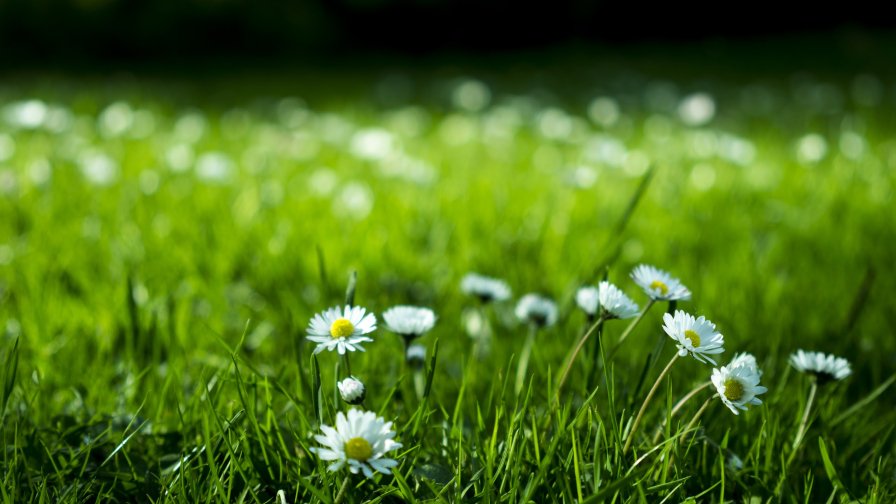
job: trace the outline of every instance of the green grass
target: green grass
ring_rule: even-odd
[[[0,396],[4,453],[0,461],[0,495],[5,502],[280,502],[332,502],[348,472],[330,473],[310,450],[321,422],[332,425],[342,405],[333,383],[342,366],[334,353],[312,354],[304,332],[312,315],[343,301],[350,272],[359,273],[355,301],[378,314],[396,303],[429,306],[440,316],[435,329],[419,341],[429,348],[425,397],[418,398],[402,357],[402,340],[380,326],[365,353],[351,354],[352,371],[367,384],[366,407],[394,422],[400,464],[391,476],[350,477],[343,502],[893,502],[896,497],[893,433],[896,228],[893,224],[896,159],[893,82],[800,75],[743,84],[718,80],[655,80],[623,74],[582,81],[566,76],[486,75],[492,97],[483,110],[459,110],[450,100],[456,78],[346,76],[268,84],[208,81],[201,84],[22,79],[0,88]],[[628,324],[610,320],[576,360],[556,411],[550,405],[564,360],[587,325],[573,298],[577,287],[607,277],[643,306],[646,299],[627,275],[641,261],[665,268],[691,289],[694,299],[677,306],[715,321],[727,341],[720,365],[744,350],[756,355],[768,389],[762,405],[735,417],[715,399],[689,432],[684,429],[709,392],[704,391],[671,417],[673,404],[710,377],[711,366],[679,358],[650,405],[628,453],[622,452],[628,427],[674,347],[660,329],[665,303],[656,304],[605,367],[595,364]],[[460,278],[469,270],[500,277],[512,286],[515,298],[533,290],[555,298],[561,308],[558,324],[538,333],[522,393],[514,393],[517,358],[527,334],[508,301],[483,309],[459,291]],[[811,383],[788,365],[788,355],[799,348],[838,354],[852,361],[853,376],[820,389],[805,441],[791,449]],[[694,91],[711,92],[718,112],[707,126],[686,126],[675,112],[680,99]],[[613,96],[621,115],[606,127],[589,120],[588,105],[595,96]],[[490,354],[476,357],[468,328],[483,312],[494,334]],[[818,161],[805,160],[808,133],[818,134],[828,148]],[[384,133],[392,138],[387,159],[378,159]],[[729,466],[732,454],[743,460],[741,470]]]

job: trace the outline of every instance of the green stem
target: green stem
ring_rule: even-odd
[[[656,392],[661,382],[671,368],[673,364],[677,359],[680,356],[676,353],[662,371],[646,397],[635,419],[630,432],[627,437],[626,442],[623,448],[623,454],[627,452],[630,447],[647,407],[650,401]]]
[[[817,385],[817,381],[813,379],[809,395],[805,409],[799,426],[798,431],[793,443],[791,456],[792,458],[802,441],[808,425],[808,421],[811,409],[815,399],[818,386]]]
[[[347,351],[346,353],[342,355],[343,361],[344,366],[346,370],[347,376],[352,376],[352,372],[351,369],[349,355]],[[337,376],[337,380],[338,382],[338,378]]]
[[[557,384],[555,396],[555,402],[559,402],[559,399],[562,388],[570,372],[572,366],[578,354],[582,349],[590,336],[596,332],[600,333],[605,319],[602,315],[597,320],[583,335],[571,354],[568,358]]]
[[[774,495],[779,496],[786,478],[790,466],[794,459],[805,434],[808,424],[809,415],[816,395],[818,386],[817,381],[813,378],[810,390],[805,409],[802,416],[798,430],[793,442],[791,451],[784,466],[777,484],[774,491]]]
[[[520,355],[515,384],[515,390],[516,394],[519,394],[524,384],[528,366],[535,340],[535,337],[538,329],[535,324],[530,324],[530,329],[526,340]]]
[[[685,433],[691,430],[695,425],[697,421],[709,406],[714,396],[710,396],[712,397],[707,398],[688,424],[687,425],[684,430]],[[684,445],[685,441],[685,437],[683,435],[680,439],[680,444]]]
[[[350,480],[350,476],[346,476],[333,502],[335,504],[340,504],[345,496]]]
[[[653,442],[656,443],[662,433],[663,429],[666,425],[668,419],[673,418],[684,405],[689,400],[703,390],[713,384],[708,381],[693,389],[675,404],[670,412],[669,417],[663,421],[662,425],[658,428],[656,434],[654,435]]]

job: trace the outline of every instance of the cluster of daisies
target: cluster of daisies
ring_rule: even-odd
[[[667,272],[653,266],[643,264],[635,267],[629,276],[649,299],[643,309],[618,287],[607,281],[601,281],[595,286],[584,286],[575,293],[576,304],[587,316],[592,329],[600,329],[606,321],[616,319],[634,319],[615,343],[617,349],[653,305],[659,302],[670,302],[670,312],[663,315],[663,332],[675,341],[677,352],[661,374],[642,405],[627,438],[630,443],[643,413],[658,385],[677,358],[689,356],[702,363],[718,365],[714,357],[724,352],[724,337],[717,329],[715,324],[704,316],[695,316],[685,311],[671,308],[675,302],[691,300],[691,291],[679,280]],[[709,380],[695,391],[712,385],[716,396],[735,415],[761,403],[760,395],[769,390],[760,384],[762,373],[754,356],[748,353],[738,353],[727,365],[713,367]],[[814,377],[813,386],[845,378],[851,373],[849,364],[845,359],[818,352],[799,350],[790,357],[791,366]],[[551,299],[531,293],[521,297],[516,304],[515,313],[518,319],[538,328],[554,325],[558,317],[557,305]],[[486,302],[510,300],[511,288],[501,280],[476,274],[468,274],[461,283],[461,290]],[[575,347],[559,380],[557,391],[558,396],[571,366],[584,342],[594,332],[589,329]],[[525,370],[528,354],[526,346],[521,355],[521,370]]]
[[[618,287],[607,281],[580,288],[575,295],[577,306],[586,314],[590,327],[568,359],[556,391],[558,395],[571,366],[588,337],[611,319],[633,319],[616,342],[617,347],[633,330],[652,306],[659,302],[670,302],[670,310],[663,315],[663,332],[675,341],[677,351],[648,394],[628,433],[625,451],[631,443],[647,404],[677,358],[689,356],[702,363],[717,365],[714,357],[724,352],[724,337],[709,319],[674,308],[676,302],[691,300],[691,291],[668,272],[649,265],[638,265],[631,273],[631,278],[646,294],[648,301],[643,309]],[[316,439],[322,446],[314,449],[321,459],[330,462],[329,471],[337,471],[347,466],[352,473],[371,477],[377,472],[388,474],[398,463],[387,453],[402,447],[394,438],[392,423],[369,411],[349,409],[347,413],[337,412],[335,427],[324,425]],[[364,351],[363,345],[374,341],[370,336],[377,328],[377,317],[361,306],[333,307],[315,315],[309,323],[307,339],[316,343],[315,354],[325,351],[335,351],[347,361],[350,352]],[[713,368],[709,380],[684,399],[690,398],[701,389],[711,386],[716,390],[711,399],[717,396],[734,415],[762,403],[758,396],[768,391],[760,382],[762,373],[753,354],[739,353],[726,365]],[[432,309],[413,306],[394,306],[381,314],[387,329],[403,338],[406,362],[420,369],[426,353],[425,347],[413,342],[434,327],[437,318]],[[525,372],[535,331],[554,325],[558,319],[558,308],[553,300],[530,292],[519,299],[514,310],[516,317],[533,329],[520,357],[518,389]],[[799,350],[790,357],[791,366],[814,377],[813,387],[851,375],[850,365],[845,359],[821,353]],[[484,304],[507,301],[513,293],[505,281],[470,272],[461,281],[461,291],[477,298]],[[336,384],[340,395],[348,405],[363,405],[366,393],[363,383],[350,373],[350,366],[346,365],[349,376]]]
[[[314,436],[321,446],[313,449],[322,460],[330,462],[327,470],[336,472],[347,466],[352,474],[362,473],[370,479],[377,472],[387,474],[398,464],[396,460],[387,456],[388,452],[401,448],[402,444],[393,440],[396,434],[392,429],[392,422],[387,422],[373,412],[350,408],[347,413],[337,412],[335,426],[321,425],[322,434]],[[364,351],[363,344],[373,342],[370,336],[377,328],[376,315],[359,306],[333,307],[315,315],[310,322],[307,331],[307,339],[317,344],[313,352],[334,351],[347,360],[349,352]],[[418,368],[425,359],[425,347],[412,342],[433,328],[437,318],[430,308],[403,305],[392,307],[381,314],[388,330],[402,337],[405,345],[405,359],[410,364]],[[350,375],[336,383],[341,398],[349,405],[363,405],[366,395],[365,385],[357,377]]]

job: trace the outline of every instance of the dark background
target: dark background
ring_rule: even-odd
[[[848,61],[870,50],[883,68],[895,54],[879,47],[892,38],[893,18],[865,3],[850,3],[833,10],[819,4],[690,2],[649,3],[618,1],[523,2],[472,0],[0,0],[0,60],[6,67],[55,66],[78,68],[87,65],[225,65],[237,62],[294,62],[298,64],[339,64],[373,58],[413,58],[438,55],[482,56],[560,47],[605,48],[699,44],[724,53],[729,43],[769,40],[804,40],[800,55],[813,54],[821,60]],[[777,59],[785,66],[790,55],[770,50],[758,57]]]

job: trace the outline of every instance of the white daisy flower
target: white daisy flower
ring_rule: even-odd
[[[600,307],[599,298],[599,292],[598,288],[591,286],[586,286],[579,289],[576,293],[576,303],[585,313],[592,317],[596,316],[597,312]]]
[[[436,316],[432,310],[428,308],[401,305],[393,307],[385,311],[382,315],[388,329],[393,332],[402,336],[408,340],[414,339],[429,331],[434,325],[436,321]]]
[[[599,294],[599,303],[602,310],[612,318],[626,319],[631,318],[637,315],[639,311],[639,307],[623,292],[614,285],[605,281],[601,281],[598,286]]]
[[[468,273],[463,278],[461,282],[461,291],[469,295],[474,295],[484,302],[497,301],[503,301],[509,299],[511,295],[511,289],[504,281],[474,273]]]
[[[552,326],[557,321],[557,306],[552,300],[538,295],[530,293],[522,297],[516,306],[515,313],[520,320],[532,323],[540,327]]]
[[[808,352],[799,350],[790,356],[790,364],[800,372],[809,373],[815,376],[819,383],[825,383],[834,380],[841,380],[852,374],[850,363],[846,359],[832,355],[828,355],[821,352]]]
[[[655,300],[660,301],[687,300],[691,300],[691,292],[678,280],[665,271],[649,265],[642,264],[635,267],[631,274],[632,279],[642,288],[649,297]]]
[[[766,392],[767,388],[758,384],[761,374],[755,366],[745,365],[732,366],[733,362],[727,366],[713,369],[711,380],[723,402],[735,415],[739,414],[738,410],[747,411],[747,405],[757,405],[762,403],[756,396]]]
[[[327,468],[331,472],[337,471],[348,465],[350,472],[356,475],[359,471],[369,478],[373,477],[374,471],[390,475],[390,469],[399,465],[396,460],[384,457],[386,453],[402,447],[402,444],[394,441],[395,432],[391,430],[392,422],[385,422],[383,418],[372,412],[353,409],[348,411],[347,417],[341,412],[337,413],[335,428],[321,424],[322,435],[316,435],[315,439],[324,446],[311,448],[323,461],[333,461]]]
[[[730,362],[727,367],[730,368],[741,366],[745,366],[753,368],[759,375],[761,378],[762,372],[758,367],[757,361],[753,355],[749,353],[744,352],[744,353],[735,354],[734,358]]]
[[[698,361],[716,363],[708,354],[719,354],[723,352],[724,337],[716,329],[716,325],[702,316],[697,318],[681,310],[676,310],[673,316],[667,313],[663,315],[664,324],[663,329],[667,334],[678,342],[679,356],[690,354]]]
[[[342,400],[349,404],[356,405],[362,403],[366,395],[366,389],[363,383],[355,377],[349,377],[337,383],[337,386]]]
[[[601,281],[597,288],[589,286],[581,288],[577,291],[576,298],[578,306],[590,316],[595,316],[600,309],[603,316],[609,319],[614,318],[624,319],[633,317],[638,314],[639,308],[628,296],[614,285],[606,281]]]
[[[337,306],[315,315],[310,322],[307,332],[307,339],[318,344],[314,351],[315,354],[327,350],[331,351],[336,349],[341,356],[347,351],[365,351],[360,344],[373,341],[370,337],[364,336],[376,330],[376,318],[374,314],[366,314],[365,308],[346,306],[342,309]]]

